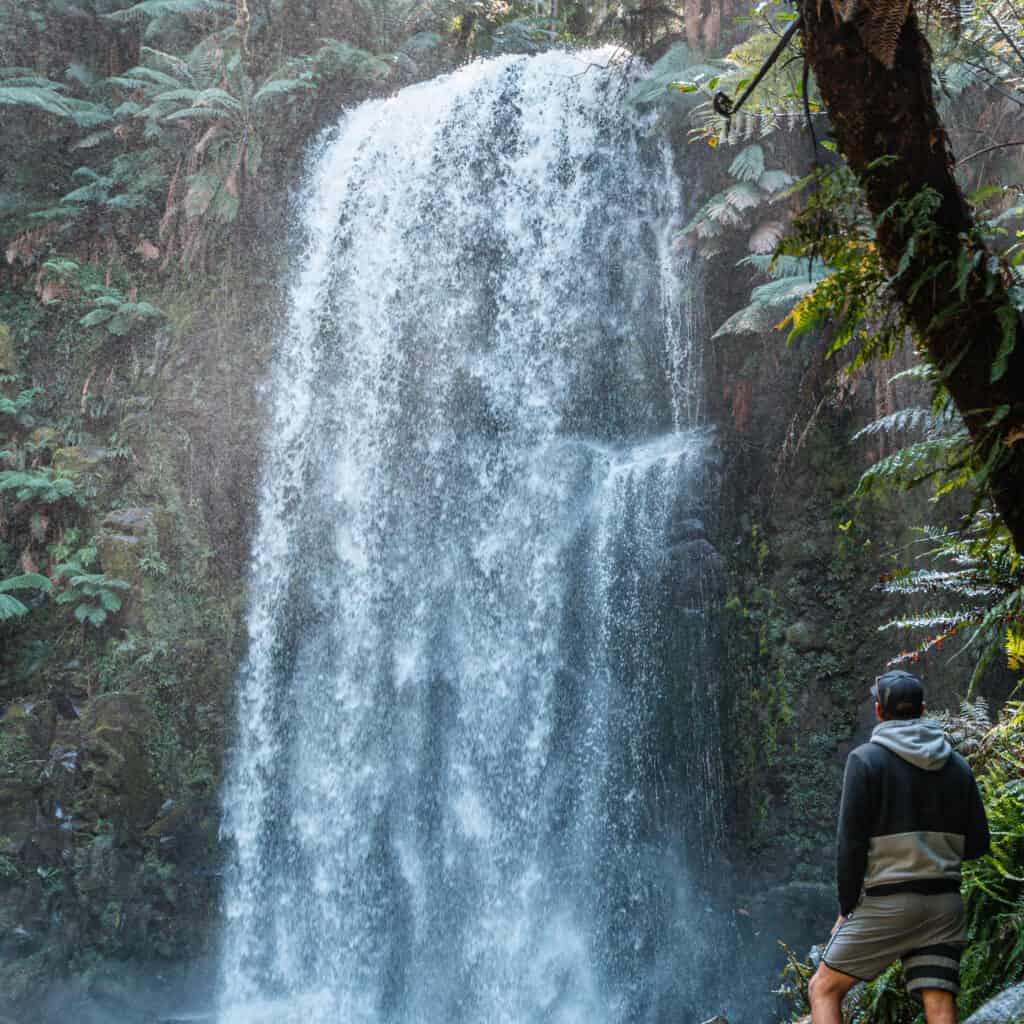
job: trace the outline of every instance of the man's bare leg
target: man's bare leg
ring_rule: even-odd
[[[811,1006],[813,1024],[842,1024],[841,1004],[844,997],[856,982],[855,978],[832,969],[822,961],[811,979],[809,987],[809,998]],[[946,1024],[942,1018],[936,1018],[935,1023],[928,1017],[928,1024]]]
[[[936,989],[922,989],[921,993],[927,1024],[956,1024],[956,1008],[954,995],[947,991]]]

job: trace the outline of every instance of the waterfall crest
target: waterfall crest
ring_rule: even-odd
[[[291,294],[290,318],[270,384],[275,408],[253,558],[248,660],[240,679],[238,743],[225,792],[225,829],[234,850],[226,894],[220,1019],[233,1024],[405,1024],[663,1021],[722,1007],[709,947],[715,942],[700,883],[720,837],[720,767],[713,634],[706,610],[718,584],[717,558],[703,533],[714,453],[697,421],[700,397],[693,312],[682,297],[689,267],[669,244],[681,218],[681,192],[669,151],[623,103],[630,76],[603,51],[486,61],[351,111],[316,153],[302,209],[306,248]]]

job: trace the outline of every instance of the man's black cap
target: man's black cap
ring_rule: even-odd
[[[871,693],[881,707],[883,715],[887,718],[914,718],[921,716],[924,700],[924,690],[921,681],[909,673],[901,670],[892,670],[876,678]]]

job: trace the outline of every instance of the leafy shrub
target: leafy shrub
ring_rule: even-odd
[[[116,591],[129,589],[130,584],[126,581],[99,573],[73,575],[67,578],[67,587],[59,593],[56,599],[58,604],[74,604],[74,618],[83,624],[88,624],[98,628],[104,625],[109,615],[118,612],[122,606],[122,602]]]
[[[68,478],[56,476],[52,469],[46,469],[23,471],[9,470],[0,472],[0,493],[13,491],[17,502],[34,502],[47,505],[54,504],[66,500],[81,502],[73,481]]]

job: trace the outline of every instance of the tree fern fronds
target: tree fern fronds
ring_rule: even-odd
[[[170,53],[151,47],[143,46],[139,49],[141,58],[148,62],[140,67],[172,74],[178,80],[195,84],[193,73],[188,61]],[[142,69],[138,67],[132,71],[138,71]]]
[[[62,83],[51,80],[29,69],[22,69],[4,69],[9,73],[0,75],[0,85],[7,87],[32,88],[44,89],[51,92],[63,94],[67,94],[67,86]],[[10,73],[14,71],[18,73]]]
[[[61,117],[70,117],[70,110],[66,97],[61,95],[54,87],[9,85],[0,86],[0,106],[17,106],[38,110]]]
[[[242,104],[239,100],[224,89],[212,87],[201,90],[195,97],[193,103],[197,106],[218,106],[231,113],[238,113],[242,108]]]
[[[857,28],[867,50],[887,68],[892,70],[899,37],[912,7],[911,0],[865,0],[864,5],[867,11],[867,17],[857,23]]]
[[[733,314],[711,335],[713,339],[731,335],[748,334],[760,334],[772,329],[778,318],[778,312],[766,306],[751,304]]]
[[[981,729],[988,730],[992,724],[991,715],[987,700],[979,695],[972,701],[962,701],[960,707],[960,717]]]
[[[764,152],[762,147],[756,143],[745,147],[739,152],[732,162],[729,168],[729,174],[740,181],[747,182],[755,182],[761,177],[765,170]]]
[[[917,406],[912,406],[897,410],[871,422],[853,434],[851,440],[857,440],[867,437],[873,437],[879,434],[898,434],[924,430],[934,422],[934,415],[930,409]]]
[[[16,84],[36,85],[59,88],[58,84],[41,75],[33,68],[12,65],[0,67],[0,82],[7,84],[18,83]]]
[[[279,78],[267,82],[256,91],[252,100],[254,109],[258,109],[263,102],[304,89],[306,90],[315,88],[311,82],[293,78]]]
[[[960,442],[966,443],[968,436],[966,430],[961,428],[951,435],[941,438],[928,438],[895,451],[868,468],[861,476],[854,493],[858,496],[870,494],[883,486],[903,490],[909,489],[942,472],[948,472],[957,468],[965,457],[958,448]]]
[[[741,258],[737,265],[742,266],[752,266],[774,279],[802,277],[807,280],[818,281],[825,279],[831,272],[831,268],[820,259],[809,259],[803,256],[755,254]]]
[[[29,609],[23,602],[11,596],[12,591],[33,589],[48,593],[52,592],[52,584],[48,578],[37,573],[29,573],[0,580],[0,622],[25,615]]]
[[[881,632],[897,629],[906,630],[936,630],[948,635],[952,632],[977,621],[975,613],[968,608],[955,611],[944,611],[936,610],[889,621],[878,627]]]
[[[926,363],[918,363],[889,377],[889,384],[902,380],[909,379],[927,381],[931,381],[937,376],[933,367]]]
[[[129,7],[103,15],[106,20],[119,24],[130,24],[173,15],[201,14],[214,12],[230,13],[232,5],[222,0],[143,0]]]
[[[755,287],[751,293],[752,304],[757,304],[777,309],[781,307],[788,308],[815,289],[817,282],[802,276],[780,278]]]
[[[771,169],[763,172],[757,179],[757,186],[770,195],[773,195],[787,189],[795,183],[797,179],[787,172],[780,169]]]
[[[145,66],[136,66],[123,74],[107,80],[111,84],[133,90],[138,89],[151,90],[155,87],[166,89],[189,87],[194,87],[190,74],[177,76],[156,68]]]
[[[748,210],[759,205],[762,200],[762,196],[756,186],[747,181],[738,181],[726,189],[724,194],[729,205],[740,211]]]
[[[997,586],[965,577],[964,572],[957,570],[910,570],[896,574],[885,581],[880,588],[883,592],[898,595],[908,595],[942,591],[958,597],[977,599],[999,598],[1001,592]]]

